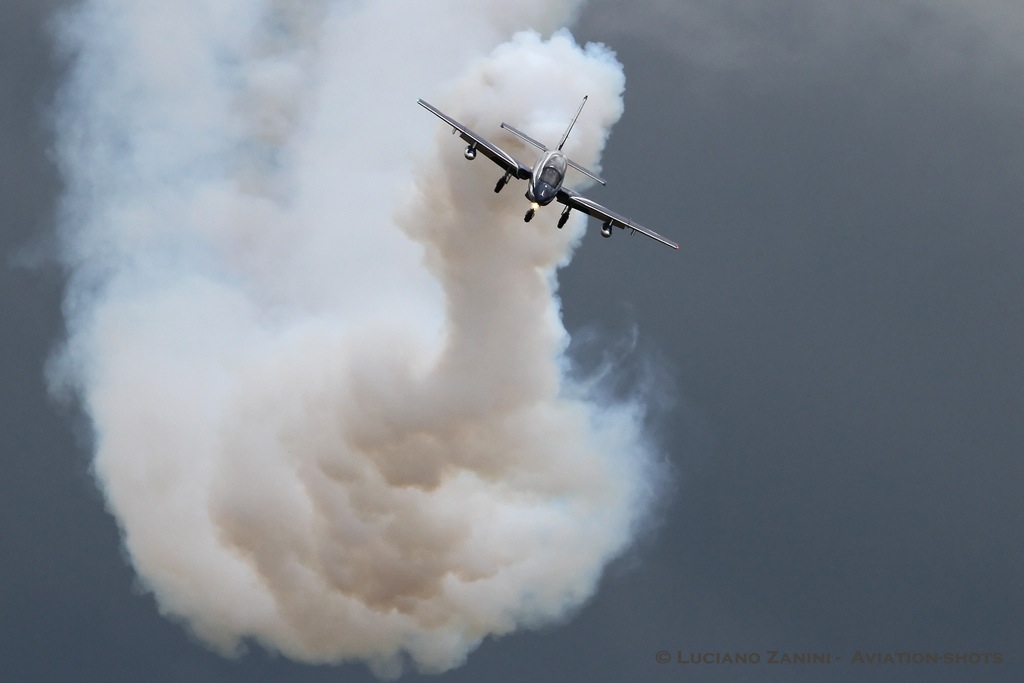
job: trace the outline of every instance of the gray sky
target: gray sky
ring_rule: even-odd
[[[607,572],[598,595],[566,624],[485,642],[464,667],[435,678],[448,681],[591,680],[1020,680],[1022,665],[1024,504],[1021,500],[1024,392],[1022,234],[1024,163],[1024,54],[1018,46],[1024,11],[1012,3],[781,1],[770,5],[709,1],[620,3],[594,0],[573,29],[576,39],[607,42],[627,71],[626,112],[612,135],[602,163],[609,186],[589,195],[680,242],[678,253],[620,234],[605,242],[592,230],[560,279],[565,322],[571,333],[597,330],[612,345],[639,328],[639,348],[623,362],[629,376],[653,378],[657,403],[651,422],[676,479],[656,528]],[[88,444],[76,437],[76,414],[46,398],[42,365],[61,334],[59,274],[55,268],[27,269],[48,247],[58,186],[43,116],[59,75],[42,23],[51,4],[13,0],[0,7],[0,206],[4,208],[2,289],[4,454],[1,461],[0,678],[7,680],[297,681],[372,680],[363,666],[307,667],[255,650],[238,661],[220,659],[159,615],[152,597],[140,594],[121,552],[116,528],[88,474]],[[845,660],[824,668],[658,664],[657,651],[764,652],[769,649],[828,652]],[[1002,652],[1002,666],[856,666],[846,661],[856,652]],[[603,352],[598,343],[581,343],[573,350],[584,365]]]

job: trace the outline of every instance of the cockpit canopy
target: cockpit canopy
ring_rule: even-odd
[[[539,175],[538,180],[547,184],[555,188],[559,187],[565,175],[567,168],[565,157],[559,154],[552,154],[545,159],[543,163],[543,167]]]

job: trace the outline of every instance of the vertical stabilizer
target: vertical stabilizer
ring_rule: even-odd
[[[589,96],[585,95],[580,106],[561,139],[561,140],[557,148],[560,151],[564,145],[570,133]]]

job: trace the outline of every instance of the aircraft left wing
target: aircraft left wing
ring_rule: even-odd
[[[638,232],[674,249],[680,249],[677,244],[654,231],[646,228],[616,213],[611,211],[599,204],[568,189],[561,188],[556,197],[557,201],[572,209],[576,210],[598,219],[607,224],[632,231],[633,233]]]
[[[528,179],[531,174],[531,169],[520,162],[503,150],[455,120],[449,117],[422,99],[419,99],[417,103],[432,113],[452,127],[453,133],[458,132],[462,140],[468,143],[472,149],[477,150],[493,161],[513,177],[520,179]]]

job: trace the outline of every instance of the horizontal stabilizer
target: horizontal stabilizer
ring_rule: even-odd
[[[602,185],[606,185],[606,181],[601,178],[594,173],[578,164],[571,159],[565,158],[568,165],[588,176]]]
[[[546,152],[548,149],[541,143],[528,135],[508,124],[503,122],[501,127],[509,131],[526,142]]]

